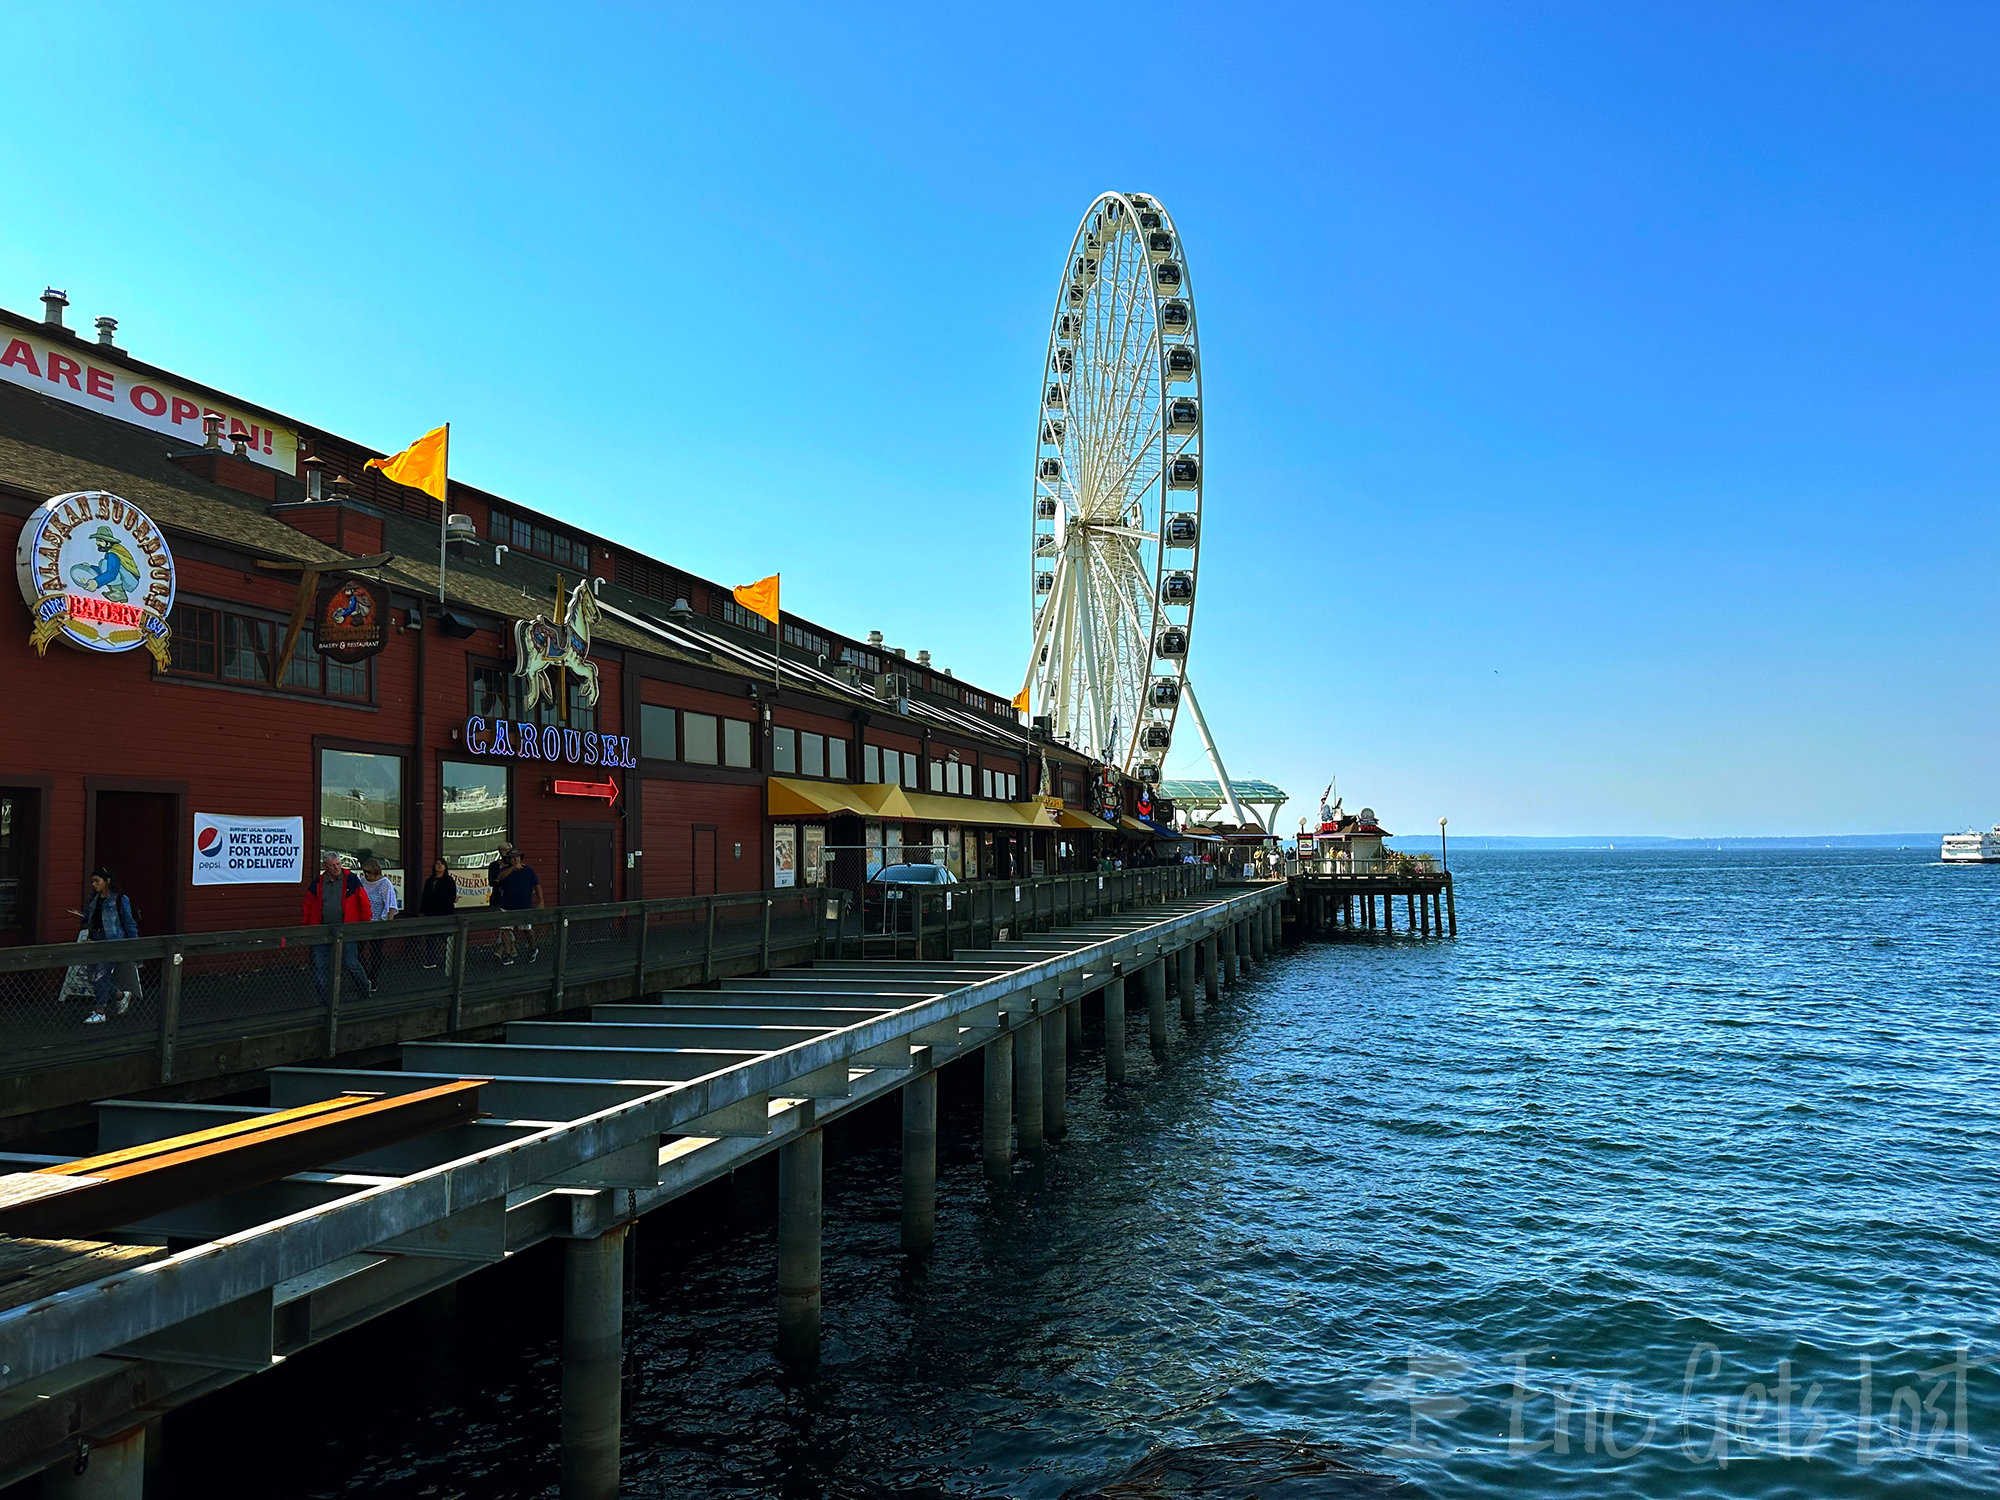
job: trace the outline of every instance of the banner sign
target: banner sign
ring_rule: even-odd
[[[378,654],[384,647],[386,613],[376,586],[360,579],[343,577],[323,584],[317,597],[314,615],[314,647],[321,656],[350,666]]]
[[[1064,802],[1062,798],[1057,796],[1043,796],[1041,800],[1047,822],[1052,825],[1059,825],[1064,807]]]
[[[109,492],[87,491],[54,496],[28,517],[17,543],[17,579],[34,621],[29,642],[40,656],[57,636],[84,651],[120,653],[144,645],[163,672],[168,666],[176,577],[173,559],[163,534],[139,508]]]
[[[245,433],[248,458],[289,475],[297,473],[297,433],[275,428],[235,410],[215,406],[212,401],[150,374],[138,376],[123,368],[109,351],[81,341],[55,340],[0,329],[0,380],[199,445],[204,442],[203,415],[213,413],[224,416],[228,434]]]
[[[194,826],[192,884],[197,885],[300,883],[305,877],[304,821],[302,817],[277,818],[195,813]]]
[[[489,724],[486,718],[477,715],[467,718],[461,741],[470,753],[526,760],[635,769],[638,763],[630,748],[629,737],[568,729],[558,726],[495,719]]]

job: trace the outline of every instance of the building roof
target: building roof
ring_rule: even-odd
[[[1213,780],[1169,780],[1161,781],[1160,792],[1180,807],[1220,806],[1224,801],[1220,783]],[[1289,801],[1289,794],[1267,781],[1231,778],[1238,802],[1253,803],[1283,803]]]

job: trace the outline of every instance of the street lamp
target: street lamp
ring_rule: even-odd
[[[1446,829],[1447,819],[1441,815],[1438,820],[1440,831],[1440,842],[1441,868],[1448,872],[1448,851],[1446,845]]]

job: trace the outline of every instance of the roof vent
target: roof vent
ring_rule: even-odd
[[[919,665],[927,667],[930,665],[931,655],[927,649],[919,649],[916,659]]]
[[[110,316],[99,316],[94,320],[97,333],[98,345],[108,349],[116,349],[115,338],[119,320]]]
[[[41,297],[45,310],[44,321],[46,325],[56,328],[64,328],[63,309],[70,305],[66,292],[52,287],[46,287]]]
[[[477,543],[479,539],[477,528],[470,516],[462,513],[449,514],[446,524],[446,539],[448,543]]]
[[[691,626],[695,617],[689,601],[684,597],[676,597],[668,611],[669,619],[683,626]]]
[[[230,434],[233,456],[242,459],[247,459],[249,455],[248,449],[249,435],[246,430],[239,428]]]
[[[878,629],[868,633],[867,643],[870,647],[879,650],[883,645],[883,635]]]
[[[210,449],[219,449],[224,422],[221,413],[209,412],[203,415],[202,419],[204,434],[204,447]]]

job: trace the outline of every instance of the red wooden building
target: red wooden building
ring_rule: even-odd
[[[454,482],[448,510],[471,521],[439,581],[439,507],[363,466],[376,451],[131,358],[102,324],[95,343],[61,325],[63,302],[47,296],[44,320],[0,312],[0,534],[16,542],[22,606],[0,635],[5,747],[0,753],[0,943],[71,938],[88,870],[113,869],[156,934],[295,923],[300,892],[287,858],[372,857],[409,893],[441,854],[471,900],[483,900],[486,864],[505,837],[539,869],[551,904],[698,894],[832,879],[856,887],[869,866],[919,848],[967,878],[1035,874],[1094,861],[1115,825],[1094,817],[1096,767],[1031,735],[1007,700],[884,647],[786,614],[774,688],[772,627],[709,581],[530,508]],[[541,703],[517,669],[517,627],[589,614],[588,669],[550,668]],[[341,636],[357,615],[378,630],[374,655]]]

